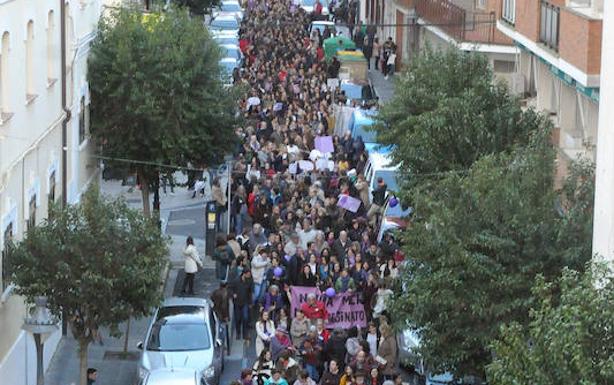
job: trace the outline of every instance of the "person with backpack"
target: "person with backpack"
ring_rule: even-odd
[[[216,247],[214,252],[212,258],[216,263],[216,275],[219,280],[223,281],[228,279],[228,272],[230,265],[235,258],[232,248],[228,244],[225,236],[221,235],[216,238]]]

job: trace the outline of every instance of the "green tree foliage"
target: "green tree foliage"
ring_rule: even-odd
[[[104,156],[183,166],[217,163],[223,154],[231,149],[236,139],[233,129],[235,122],[235,93],[223,87],[218,62],[220,58],[219,47],[209,36],[200,19],[174,9],[161,15],[157,14],[144,15],[135,10],[119,9],[100,19],[99,30],[90,55],[88,74],[92,97],[92,134],[101,146]],[[141,163],[135,165],[142,187],[145,214],[149,214],[149,184],[158,178],[158,169]]]
[[[528,310],[532,302],[531,288],[537,275],[542,273],[548,280],[558,276],[564,266],[580,270],[591,256],[592,196],[592,168],[580,164],[566,181],[563,191],[554,190],[554,151],[550,145],[548,124],[541,120],[541,127],[527,146],[520,146],[509,152],[487,155],[476,161],[467,173],[453,172],[423,188],[415,187],[414,206],[419,218],[403,236],[404,248],[409,260],[401,276],[402,290],[398,290],[393,300],[393,314],[404,314],[399,318],[402,323],[409,322],[422,336],[422,354],[435,371],[453,371],[457,376],[476,375],[484,379],[484,368],[491,360],[490,344],[498,336],[501,325],[515,321],[525,325],[528,321]]]
[[[540,276],[533,290],[535,300],[528,327],[513,323],[503,328],[500,339],[494,344],[495,359],[488,367],[489,383],[496,385],[522,385],[526,384],[555,385],[605,385],[614,383],[614,306],[614,282],[611,271],[596,267],[582,274],[572,270],[565,270],[558,280],[551,282]],[[594,287],[597,281],[599,288]]]
[[[483,155],[501,152],[517,144],[525,144],[540,119],[534,112],[523,113],[518,102],[509,93],[505,86],[493,83],[493,75],[486,57],[479,54],[464,52],[452,47],[444,51],[427,49],[419,55],[406,72],[400,74],[393,99],[383,106],[378,117],[379,123],[375,127],[379,144],[396,146],[391,154],[396,162],[402,162],[401,168],[409,174],[435,173],[468,168]],[[410,177],[408,181],[413,186],[418,182]]]
[[[145,316],[161,299],[160,288],[162,271],[166,262],[167,242],[161,235],[157,225],[137,211],[129,209],[122,200],[110,201],[100,197],[96,187],[92,187],[83,195],[81,204],[53,212],[52,218],[41,225],[28,230],[24,240],[17,244],[9,246],[9,264],[13,282],[17,284],[17,292],[31,300],[36,296],[43,295],[48,297],[50,310],[57,315],[64,314],[72,332],[80,347],[81,369],[81,385],[85,384],[87,365],[87,348],[98,328],[105,326],[118,334],[118,324],[134,316]]]
[[[195,15],[204,15],[208,9],[219,4],[219,0],[177,0],[173,2],[179,6],[188,8],[191,13]]]

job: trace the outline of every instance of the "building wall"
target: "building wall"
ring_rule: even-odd
[[[0,59],[0,91],[0,106],[0,216],[0,250],[4,250],[4,233],[11,227],[13,239],[21,240],[27,228],[26,222],[31,213],[30,202],[33,198],[37,225],[47,216],[50,195],[57,201],[61,200],[62,121],[65,116],[61,103],[60,1],[52,0],[0,0],[0,56],[8,51],[2,49],[2,36],[8,36],[9,46],[8,55]],[[85,135],[79,136],[79,115],[82,96],[87,107],[89,103],[89,90],[86,82],[87,56],[104,0],[66,0],[67,20],[67,96],[72,118],[68,122],[68,203],[76,203],[87,185],[97,176],[96,162],[91,160],[86,126]],[[10,287],[0,295],[0,382],[13,385],[34,385],[36,381],[36,360],[33,339],[20,329],[27,311],[23,298],[13,294]],[[45,367],[49,361],[61,336],[58,331],[51,335],[45,345]]]
[[[593,250],[595,262],[607,262],[611,268],[614,263],[614,203],[612,196],[614,189],[614,135],[612,128],[612,121],[614,121],[614,71],[614,3],[609,0],[603,3],[603,36],[602,51],[600,107],[596,169],[595,200],[593,231]]]
[[[599,74],[601,61],[601,42],[602,20],[589,19],[568,9],[561,11],[560,45],[559,54],[570,63],[584,72],[591,74]]]

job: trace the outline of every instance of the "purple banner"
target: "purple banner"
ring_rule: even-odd
[[[348,195],[340,195],[338,201],[337,205],[354,213],[356,213],[358,210],[362,202],[360,199],[354,198]]]
[[[293,318],[296,314],[296,312],[307,300],[307,296],[310,292],[316,294],[318,300],[325,304],[328,315],[328,321],[326,325],[328,329],[340,328],[347,329],[355,326],[361,328],[366,327],[366,315],[360,294],[356,293],[337,293],[334,297],[330,298],[323,293],[317,288],[311,287],[291,286],[291,313]]]
[[[333,153],[334,151],[334,147],[333,143],[332,136],[316,136],[315,141],[315,148],[321,152],[324,153]]]

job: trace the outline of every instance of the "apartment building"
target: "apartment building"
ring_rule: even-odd
[[[549,113],[555,127],[554,139],[559,147],[559,176],[565,175],[570,161],[582,156],[595,161],[598,122],[603,10],[603,0],[501,0],[500,18],[497,22],[497,28],[504,34],[513,40],[520,49],[514,88],[528,99],[529,104]]]
[[[390,1],[370,0],[363,6],[364,23],[379,24],[378,33],[384,38],[393,37],[397,43],[399,64],[408,61],[413,53],[417,52],[427,44],[436,49],[452,45],[464,51],[481,52],[487,56],[496,75],[511,84],[512,75],[515,71],[515,61],[519,51],[511,39],[496,29],[496,22],[501,11],[500,0],[396,0]]]
[[[66,122],[66,199],[68,203],[77,203],[82,192],[97,175],[97,161],[91,158],[88,138],[89,116],[89,92],[86,80],[87,56],[102,7],[103,0],[0,0],[0,250],[4,251],[7,240],[20,240],[29,228],[38,224],[47,217],[50,204],[62,200],[63,157],[62,144],[63,123]],[[36,381],[36,359],[33,339],[21,329],[27,309],[23,299],[13,293],[13,287],[7,274],[5,258],[0,265],[0,377],[2,384],[21,385],[33,385]],[[46,340],[44,362],[46,367],[61,336],[60,330]],[[66,29],[66,66],[62,69],[61,28],[63,22]],[[65,70],[66,110],[62,105],[63,70]],[[65,20],[61,21],[61,7],[64,7]]]

